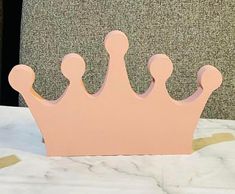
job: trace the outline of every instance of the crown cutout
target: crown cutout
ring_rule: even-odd
[[[124,56],[128,49],[128,40],[125,34],[119,31],[112,31],[105,37],[105,47],[110,56],[109,65],[105,81],[100,91],[93,95],[88,93],[85,88],[82,80],[82,76],[85,71],[85,63],[82,57],[77,54],[69,54],[64,57],[61,66],[61,70],[64,76],[68,79],[70,83],[64,93],[59,99],[52,101],[45,100],[34,90],[32,86],[34,82],[35,75],[32,69],[25,65],[18,65],[13,68],[9,75],[9,81],[12,87],[22,94],[36,121],[41,131],[44,138],[48,155],[53,156],[103,155],[122,155],[163,154],[184,154],[192,152],[192,139],[195,128],[205,105],[211,93],[221,85],[222,81],[222,77],[220,72],[215,67],[208,65],[203,66],[199,71],[197,76],[198,88],[196,92],[185,100],[177,101],[171,98],[167,91],[165,83],[170,76],[173,70],[173,65],[170,59],[166,55],[158,54],[150,58],[148,65],[150,71],[153,78],[153,82],[147,92],[143,95],[136,94],[131,88],[125,66]]]

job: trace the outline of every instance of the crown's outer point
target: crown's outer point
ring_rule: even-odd
[[[157,80],[161,80],[165,81],[169,78],[172,73],[173,69],[173,65],[171,61],[167,55],[163,54],[156,54],[150,58],[148,63],[148,67],[152,76]]]
[[[21,93],[26,92],[24,91],[29,90],[31,89],[35,79],[35,74],[33,70],[29,66],[25,65],[18,65],[14,66],[10,73],[8,77],[9,82],[12,88]]]
[[[222,75],[218,69],[217,70],[214,66],[208,65],[204,65],[206,66],[201,67],[197,74],[197,81],[200,86],[204,89],[206,90],[213,91],[220,87],[220,86],[222,83]]]
[[[61,70],[64,76],[69,79],[69,80],[74,79],[79,76],[80,77],[82,77],[85,71],[85,62],[83,58],[79,55],[75,53],[70,53],[72,54],[68,54],[63,58],[61,66]]]
[[[117,30],[113,31],[112,31],[106,35],[105,40],[105,47],[108,53],[111,54],[112,54],[116,53],[124,55],[127,52],[129,45],[127,36],[122,32]]]

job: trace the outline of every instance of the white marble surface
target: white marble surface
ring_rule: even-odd
[[[190,155],[164,156],[108,156],[86,157],[46,157],[44,144],[41,141],[41,135],[28,109],[26,108],[0,107],[0,157],[15,154],[22,160],[18,163],[9,167],[0,169],[0,194],[14,194],[18,193],[31,194],[50,194],[54,193],[61,194],[154,194],[235,194],[235,141],[230,141],[208,146]],[[195,133],[195,137],[206,137],[216,133],[227,132],[235,135],[235,121],[211,120],[201,119]]]

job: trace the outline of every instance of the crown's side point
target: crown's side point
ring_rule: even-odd
[[[27,91],[30,91],[34,82],[35,78],[35,74],[31,67],[21,64],[19,65],[14,66],[10,73],[8,77],[9,82],[12,88],[13,88],[17,91],[23,94]]]
[[[151,74],[154,79],[154,80],[158,81],[162,81],[164,82],[169,78],[173,71],[173,65],[171,61],[167,55],[163,54],[155,54],[157,55],[153,55],[149,60],[148,65],[149,70]]]
[[[79,55],[75,53],[70,53],[72,54],[66,54],[62,61],[61,66],[61,70],[64,76],[70,80],[77,79],[79,77],[81,78],[83,75],[85,71],[85,62],[83,58]]]
[[[222,75],[218,69],[217,70],[214,66],[208,65],[204,65],[206,66],[201,67],[198,72],[197,75],[197,81],[200,87],[204,90],[209,91],[207,92],[212,92],[218,88],[219,88],[222,83]]]

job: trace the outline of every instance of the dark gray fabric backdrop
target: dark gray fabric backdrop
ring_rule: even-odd
[[[101,87],[107,67],[107,56],[103,44],[103,39],[108,32],[115,29],[125,32],[129,38],[130,47],[126,57],[126,63],[132,87],[138,93],[144,92],[149,86],[151,78],[147,70],[146,65],[150,56],[157,53],[164,53],[171,57],[174,64],[174,72],[168,82],[168,88],[171,95],[177,99],[183,99],[196,90],[196,74],[199,68],[206,64],[213,64],[222,72],[224,79],[222,87],[212,95],[201,117],[214,118],[235,119],[234,100],[235,76],[235,62],[234,58],[235,38],[234,20],[235,16],[235,1],[225,0],[205,0],[201,1],[193,0],[168,0],[162,1],[156,0],[152,1],[140,0],[88,0],[84,1],[76,0],[52,0],[48,1],[24,0],[21,39],[21,62],[30,65],[36,72],[35,88],[42,96],[48,99],[57,99],[65,89],[67,82],[60,72],[60,63],[63,56],[68,53],[73,52],[80,53],[84,58],[87,64],[87,68],[84,78],[84,82],[89,92],[94,93]],[[21,98],[19,103],[24,104]]]

